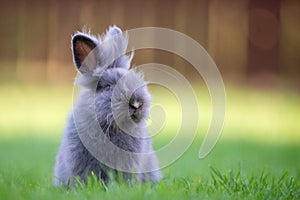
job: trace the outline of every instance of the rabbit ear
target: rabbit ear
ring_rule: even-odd
[[[133,54],[129,56],[126,55],[126,52],[128,44],[128,35],[126,30],[123,34],[123,32],[119,27],[115,26],[110,26],[106,33],[103,37],[103,42],[100,46],[101,55],[100,59],[103,66],[107,66],[109,68],[122,68],[129,69]]]
[[[95,49],[97,45],[96,39],[95,39],[87,34],[81,33],[79,32],[72,37],[72,50],[74,63],[78,70],[82,73],[91,72],[95,67],[97,63],[96,54],[97,56],[96,49]]]
[[[122,30],[118,27],[114,25],[115,26],[110,26],[108,30],[107,29],[106,37],[120,35],[122,34]]]

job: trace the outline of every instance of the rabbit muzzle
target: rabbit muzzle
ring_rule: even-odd
[[[142,118],[142,114],[143,102],[142,100],[139,100],[135,98],[131,98],[129,102],[129,113],[132,120],[136,123],[140,122]]]

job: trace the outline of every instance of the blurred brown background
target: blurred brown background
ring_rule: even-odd
[[[70,46],[71,35],[85,26],[91,29],[94,34],[103,33],[109,25],[115,24],[124,29],[131,29],[146,26],[153,26],[169,28],[182,32],[196,40],[207,50],[214,60],[226,81],[241,82],[249,84],[273,86],[290,85],[299,89],[300,59],[300,0],[198,0],[189,1],[181,0],[142,1],[136,0],[121,1],[103,0],[75,1],[63,1],[57,0],[47,1],[25,0],[1,1],[0,24],[0,37],[1,42],[0,55],[0,82],[35,82],[40,81],[53,83],[70,82],[76,73],[72,65],[72,60]],[[169,65],[177,69],[187,77],[197,80],[192,66],[177,56],[166,52],[155,50],[142,50],[137,52],[134,61],[137,65],[149,62],[155,62]]]

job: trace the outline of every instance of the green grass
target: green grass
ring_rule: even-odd
[[[56,152],[58,148],[66,116],[71,107],[72,101],[72,88],[57,86],[17,86],[5,85],[0,87],[0,103],[1,107],[0,122],[0,199],[116,199],[199,199],[203,198],[212,199],[300,199],[300,127],[298,123],[300,116],[300,95],[291,91],[266,91],[233,87],[227,88],[227,117],[225,126],[220,140],[211,153],[203,160],[198,160],[198,154],[202,139],[208,126],[210,105],[208,99],[207,92],[202,88],[198,95],[202,115],[199,132],[193,143],[183,155],[175,162],[163,169],[164,179],[159,183],[154,185],[146,184],[129,185],[125,183],[112,183],[104,186],[101,182],[95,182],[92,177],[87,185],[76,189],[59,188],[52,186],[52,175]],[[174,111],[173,120],[166,121],[166,128],[154,138],[154,147],[159,148],[167,144],[174,135],[174,128],[172,124],[177,120],[176,105],[169,102],[167,94],[156,98],[156,102],[168,102],[167,112]]]
[[[241,199],[239,198],[254,199],[296,199],[300,197],[300,160],[299,156],[300,148],[297,146],[264,146],[240,141],[220,143],[206,159],[200,161],[197,157],[198,147],[196,143],[176,162],[163,170],[165,178],[159,183],[155,185],[151,185],[147,184],[130,186],[124,183],[122,184],[113,183],[105,186],[101,183],[93,183],[93,180],[85,187],[77,189],[56,188],[52,186],[52,174],[55,154],[59,141],[34,138],[30,137],[11,140],[5,140],[0,142],[0,155],[1,159],[0,170],[0,195],[1,199],[110,199],[139,199],[143,198],[156,199],[197,199],[201,197],[214,198]]]

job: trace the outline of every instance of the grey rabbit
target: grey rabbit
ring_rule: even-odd
[[[128,43],[127,32],[122,33],[121,29],[115,26],[111,26],[105,34],[97,37],[86,31],[76,33],[72,38],[72,46],[73,60],[79,74],[74,82],[82,88],[74,105],[66,126],[60,147],[57,154],[54,172],[54,185],[74,185],[76,176],[83,181],[87,181],[87,177],[92,173],[102,180],[106,182],[110,181],[110,174],[122,174],[122,177],[128,180],[136,179],[140,182],[150,181],[157,182],[163,177],[159,169],[158,160],[153,150],[151,140],[146,125],[146,120],[149,116],[149,112],[151,100],[151,96],[144,81],[143,74],[129,69],[133,55],[125,55]]]

